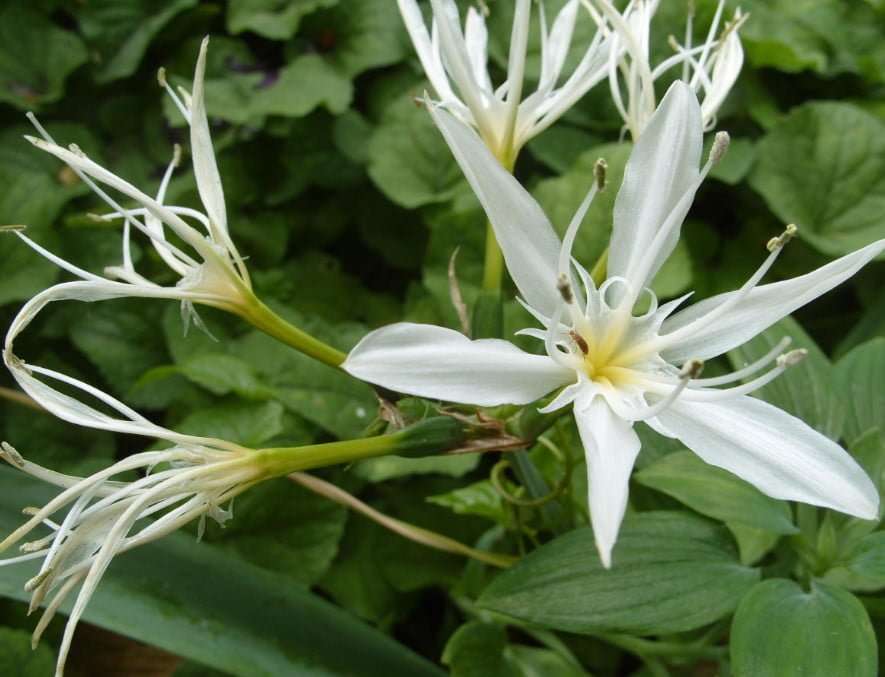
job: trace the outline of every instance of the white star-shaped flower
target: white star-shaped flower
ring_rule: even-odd
[[[673,84],[633,149],[615,205],[606,281],[597,288],[585,269],[570,260],[572,241],[596,189],[592,189],[561,243],[538,204],[492,156],[475,133],[439,107],[430,111],[480,200],[494,228],[510,272],[528,309],[543,326],[522,331],[543,341],[546,355],[527,354],[505,339],[473,340],[451,329],[403,322],[373,331],[354,348],[342,368],[359,378],[399,392],[474,405],[528,404],[561,387],[547,411],[572,404],[587,463],[591,516],[600,558],[608,566],[628,499],[628,480],[641,444],[633,423],[643,421],[660,433],[676,438],[710,464],[727,469],[773,497],[819,505],[867,519],[876,518],[880,499],[869,477],[842,448],[795,417],[748,394],[800,359],[802,351],[785,352],[782,344],[764,358],[733,373],[713,378],[699,378],[701,364],[747,341],[788,314],[846,280],[885,248],[883,239],[802,276],[765,285],[758,284],[796,230],[793,226],[769,243],[769,257],[741,288],[677,310],[687,297],[659,305],[648,285],[677,244],[681,226],[703,177],[727,147],[727,134],[717,135],[709,161],[700,169],[703,127],[701,108],[691,87],[681,81]],[[644,301],[647,311],[634,310]]]

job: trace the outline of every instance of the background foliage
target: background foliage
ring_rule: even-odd
[[[604,579],[584,529],[553,538],[586,521],[584,469],[576,434],[564,421],[552,434],[571,462],[564,465],[542,445],[531,452],[552,486],[565,478],[568,491],[542,509],[512,505],[488,482],[497,454],[433,460],[378,459],[320,473],[384,512],[472,544],[533,554],[503,574],[474,562],[423,548],[281,479],[238,498],[233,521],[198,544],[185,533],[120,559],[92,605],[86,619],[182,656],[157,674],[283,674],[288,671],[429,674],[441,660],[456,675],[702,674],[716,670],[775,675],[803,660],[810,674],[876,674],[877,640],[885,637],[885,538],[875,525],[778,502],[646,433],[617,555],[626,566]],[[189,88],[200,39],[211,34],[205,95],[234,238],[246,255],[261,299],[332,344],[346,350],[371,328],[402,319],[458,326],[445,269],[456,247],[460,288],[469,306],[479,290],[485,218],[427,115],[412,102],[427,87],[392,0],[231,0],[227,2],[120,0],[8,0],[0,5],[0,222],[26,224],[33,239],[88,270],[119,263],[119,232],[85,217],[101,207],[69,171],[22,140],[30,109],[60,142],[75,142],[115,172],[151,193],[183,132],[183,123],[156,83],[156,69],[164,65],[172,82]],[[780,259],[774,277],[793,276],[885,235],[885,7],[879,0],[744,0],[746,65],[717,122],[735,140],[726,159],[701,189],[676,253],[656,282],[659,296],[696,289],[700,297],[738,287],[760,263],[763,244],[787,222],[799,223],[802,237]],[[221,312],[200,311],[211,333],[183,334],[178,308],[166,302],[127,300],[49,308],[30,329],[23,356],[89,380],[175,430],[276,447],[361,436],[376,417],[377,403],[368,387],[279,345]],[[764,353],[786,333],[811,352],[810,359],[758,393],[846,445],[881,484],[883,478],[884,267],[875,263],[835,291],[729,356],[738,364]],[[575,247],[578,260],[595,261],[609,238],[611,203],[630,147],[619,142],[620,124],[604,85],[591,92],[562,121],[530,143],[516,170],[561,231],[589,186],[596,157],[609,160],[611,188],[594,204]],[[88,473],[143,447],[141,440],[75,428],[7,398],[0,402],[0,436],[36,462],[70,473]],[[6,326],[23,301],[64,275],[12,237],[0,237],[0,317]],[[0,601],[0,673],[49,675],[53,634],[31,655],[22,606]],[[0,473],[0,523],[11,530],[23,505],[40,504],[41,488],[8,471]],[[667,53],[666,35],[682,35],[685,7],[680,0],[664,0],[655,23],[657,51]],[[492,60],[503,69],[511,3],[495,0],[489,25]],[[110,645],[85,638],[71,666],[90,672]],[[168,195],[177,204],[198,203],[192,175],[181,170]],[[0,568],[0,592],[20,600],[26,572]],[[135,252],[160,281],[169,274],[148,248]],[[508,331],[529,324],[515,301],[505,308]],[[814,653],[827,635],[838,633],[842,654]],[[715,3],[698,1],[701,28]],[[360,661],[336,664],[348,645]]]

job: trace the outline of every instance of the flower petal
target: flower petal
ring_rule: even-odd
[[[860,466],[842,448],[798,419],[767,403],[749,396],[741,396],[719,403],[702,403],[678,400],[658,416],[662,424],[707,463],[726,469],[757,487],[762,492],[777,499],[794,500],[833,509],[865,519],[877,518],[879,498],[876,488]]]
[[[584,449],[587,464],[590,512],[597,548],[603,565],[608,569],[611,565],[611,552],[616,540],[627,504],[630,474],[640,449],[640,441],[630,423],[615,415],[602,396],[593,389],[588,388],[575,399],[574,412]]]
[[[558,366],[550,357],[525,353],[509,342],[498,339],[471,340],[456,331],[431,325],[399,323],[371,332],[360,341],[341,366],[344,370],[360,379],[400,392],[450,401],[485,406],[505,404],[527,404],[574,379],[574,371]]]
[[[706,359],[719,355],[747,341],[793,311],[818,297],[849,278],[885,249],[885,238],[838,259],[807,274],[792,279],[755,287],[726,314],[705,326],[702,317],[739,292],[730,292],[706,299],[675,314],[662,324],[661,341],[666,344],[667,334],[696,321],[698,328],[675,345],[665,346],[660,355],[669,362],[679,364],[691,358]]]
[[[442,109],[429,105],[431,114],[487,214],[504,255],[507,267],[520,292],[529,304],[546,315],[551,317],[557,304],[557,265],[561,244],[549,221],[535,200],[499,162],[475,133]]]
[[[229,241],[226,216],[226,209],[222,185],[214,154],[204,100],[204,83],[206,54],[208,43],[208,36],[202,42],[195,70],[191,102],[191,110],[190,133],[193,168],[199,194],[211,223],[221,234],[217,239],[226,246]]]
[[[625,277],[636,294],[647,285],[674,248],[678,240],[681,223],[690,207],[699,172],[703,130],[700,108],[696,96],[688,85],[677,80],[670,88],[636,144],[625,168],[623,182],[616,198],[613,217],[613,230],[608,259],[608,277]],[[653,253],[649,249],[668,217],[675,225]],[[648,256],[653,257],[651,267],[642,262]]]

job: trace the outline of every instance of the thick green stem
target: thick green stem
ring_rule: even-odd
[[[368,458],[390,454],[414,457],[430,455],[456,448],[465,440],[462,424],[451,417],[436,417],[422,421],[396,433],[369,438],[295,447],[266,448],[256,451],[254,458],[262,467],[269,477],[282,476],[293,472],[342,463],[349,463]]]
[[[493,229],[490,223],[487,226],[486,237],[483,282],[483,289],[487,291],[496,292],[500,292],[502,282],[504,265],[503,254],[501,249],[498,243]]]
[[[258,299],[253,297],[251,304],[240,306],[238,311],[241,316],[262,331],[308,356],[334,367],[339,367],[346,358],[346,354],[314,337],[284,320]]]

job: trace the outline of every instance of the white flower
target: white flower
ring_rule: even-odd
[[[844,281],[885,248],[883,239],[807,274],[781,282],[758,284],[796,229],[792,228],[769,243],[770,255],[743,287],[676,311],[687,296],[660,306],[648,285],[677,243],[682,222],[711,163],[723,154],[728,135],[718,135],[710,160],[699,172],[703,128],[700,105],[688,84],[675,82],[634,148],[615,203],[606,282],[597,289],[584,267],[569,264],[572,241],[596,188],[592,189],[561,243],[536,202],[494,159],[474,133],[444,111],[430,107],[433,116],[490,218],[510,272],[529,310],[544,327],[522,331],[545,342],[546,355],[527,354],[505,340],[471,340],[454,331],[436,326],[400,323],[370,333],[353,350],[342,367],[356,377],[404,393],[476,405],[527,404],[564,385],[546,411],[572,404],[586,456],[592,521],[600,557],[607,567],[627,503],[629,476],[641,444],[632,424],[642,420],[661,434],[677,438],[707,462],[733,472],[772,497],[824,506],[866,519],[876,518],[879,499],[873,483],[843,449],[798,419],[747,394],[774,378],[801,356],[801,352],[781,353],[783,345],[757,362],[723,377],[698,378],[702,362],[742,344],[786,315]],[[646,300],[648,310],[633,314],[640,300]]]
[[[686,26],[685,45],[679,45],[671,35],[670,42],[676,53],[653,68],[650,61],[651,22],[661,0],[632,0],[622,14],[617,11],[610,0],[596,0],[603,16],[610,21],[614,31],[613,40],[614,45],[610,51],[609,78],[613,101],[635,141],[642,133],[656,109],[655,81],[676,66],[682,66],[681,79],[692,87],[701,100],[701,111],[705,131],[715,126],[716,113],[739,75],[743,61],[743,51],[738,32],[747,17],[737,8],[731,21],[726,22],[721,35],[717,35],[726,0],[720,0],[704,43],[692,47],[693,3],[689,3],[689,12]]]
[[[541,22],[541,69],[537,90],[523,98],[523,91],[531,7],[531,0],[516,0],[506,79],[497,89],[492,84],[487,67],[487,31],[484,17],[473,7],[468,8],[463,32],[455,0],[431,0],[433,15],[432,27],[429,34],[416,0],[398,0],[401,14],[426,74],[441,104],[465,123],[474,127],[498,159],[505,165],[512,166],[518,152],[527,141],[545,129],[563,114],[591,88],[606,77],[612,40],[601,19],[600,27],[574,71],[557,87],[569,51],[581,0],[569,0],[560,11],[548,32],[542,2],[538,3]]]
[[[208,37],[202,43],[195,71],[192,94],[182,91],[184,102],[169,88],[161,71],[160,79],[188,122],[195,179],[205,213],[191,208],[164,204],[164,198],[173,170],[179,162],[180,148],[176,148],[155,197],[151,197],[90,159],[76,146],[60,147],[32,115],[28,115],[43,138],[26,137],[35,146],[63,160],[111,207],[112,212],[96,218],[104,220],[123,219],[122,264],[105,269],[103,277],[84,270],[60,258],[33,242],[16,227],[9,228],[34,249],[83,281],[58,285],[36,297],[24,308],[17,321],[25,324],[47,303],[60,298],[80,298],[84,300],[130,296],[180,299],[185,322],[192,318],[199,322],[191,305],[196,302],[238,312],[254,304],[248,270],[229,235],[223,190],[214,155],[205,107],[203,86]],[[133,228],[146,235],[161,258],[180,278],[175,287],[164,287],[145,278],[135,270],[130,251],[130,239]],[[101,184],[119,193],[138,204],[136,208],[124,208]],[[166,238],[167,228],[194,251],[188,253]],[[24,327],[14,324],[10,334],[17,334]]]
[[[87,478],[70,477],[48,470],[25,460],[9,444],[3,443],[0,457],[24,472],[62,488],[61,493],[41,508],[29,508],[30,519],[0,543],[1,553],[44,525],[50,532],[20,546],[21,556],[0,560],[0,566],[36,559],[43,559],[40,571],[24,585],[31,594],[30,613],[49,599],[31,639],[35,645],[62,602],[79,586],[75,602],[66,624],[56,668],[56,676],[62,675],[76,626],[103,575],[116,555],[161,537],[196,519],[208,516],[222,525],[232,514],[221,506],[267,476],[260,464],[252,460],[253,451],[228,442],[173,434],[180,442],[170,449],[135,454]],[[145,476],[132,482],[113,482],[112,477],[133,470],[145,471]],[[59,522],[53,521],[53,515],[66,508],[67,512]]]

